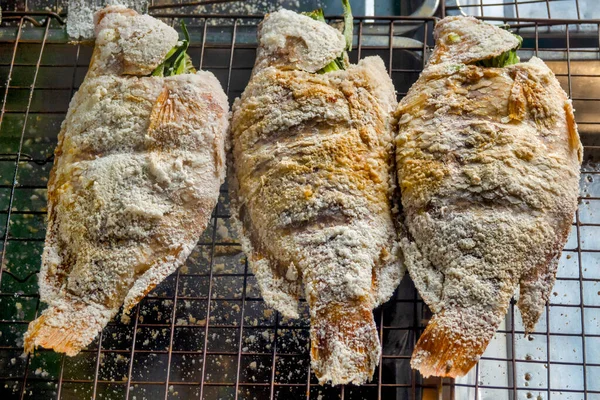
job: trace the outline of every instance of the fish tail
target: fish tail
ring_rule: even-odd
[[[418,370],[424,377],[435,376],[455,378],[467,374],[472,367],[477,363],[495,332],[498,323],[491,323],[488,314],[484,314],[483,310],[452,309],[443,311],[433,316],[416,345],[411,360],[411,367]]]
[[[73,356],[77,354],[85,347],[90,344],[110,319],[110,312],[88,305],[83,305],[82,307],[70,306],[52,306],[47,309],[36,319],[30,323],[24,338],[25,353],[32,353],[35,348],[39,346],[63,353],[69,356]]]
[[[371,308],[365,304],[332,303],[321,305],[311,305],[311,365],[321,385],[329,381],[333,385],[352,383],[357,385],[362,384],[371,379],[375,368],[379,361],[381,349],[377,332]]]

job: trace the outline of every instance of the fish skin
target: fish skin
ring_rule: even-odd
[[[511,298],[518,287],[520,291],[518,304],[527,333],[532,331],[543,310],[554,282],[559,258],[569,233],[577,204],[582,151],[570,101],[551,70],[538,58],[501,68],[485,68],[471,64],[484,58],[486,51],[491,57],[507,50],[505,41],[493,36],[507,37],[508,32],[468,17],[449,17],[438,23],[435,33],[436,45],[433,58],[397,108],[398,132],[395,139],[397,171],[407,236],[401,240],[406,266],[420,294],[434,314],[414,350],[411,365],[423,375],[454,377],[465,375],[479,359],[505,315]]]

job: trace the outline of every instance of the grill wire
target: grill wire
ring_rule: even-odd
[[[289,321],[265,306],[231,225],[228,192],[225,184],[210,223],[187,263],[146,297],[132,312],[130,324],[115,318],[88,348],[72,358],[40,348],[31,356],[23,356],[22,336],[28,325],[43,309],[37,291],[37,276],[45,232],[47,178],[52,164],[56,138],[70,99],[84,78],[93,47],[69,44],[60,29],[65,20],[53,12],[4,12],[0,37],[1,110],[0,115],[0,228],[2,251],[0,279],[0,399],[144,399],[494,399],[599,399],[600,393],[598,350],[600,346],[600,245],[594,239],[600,231],[600,214],[594,211],[600,198],[599,173],[589,163],[582,176],[582,200],[559,269],[555,293],[531,338],[526,340],[513,300],[504,325],[495,337],[507,345],[505,357],[486,355],[466,380],[424,379],[409,367],[411,351],[431,315],[407,275],[391,300],[374,312],[384,351],[372,382],[363,386],[321,387],[310,372],[307,304],[302,303],[303,319]],[[521,53],[524,60],[535,54],[547,60],[574,101],[587,158],[593,158],[598,149],[594,134],[600,124],[600,116],[593,112],[600,88],[600,67],[599,21],[533,20],[497,20],[518,27],[525,39]],[[214,72],[224,86],[231,101],[240,95],[248,81],[255,56],[255,26],[261,19],[257,17],[154,13],[172,26],[185,19],[193,36],[190,51],[195,66]],[[355,20],[355,48],[350,55],[352,61],[378,54],[385,60],[401,99],[417,78],[433,43],[431,35],[435,19],[360,17]],[[556,338],[579,342],[578,356],[567,360],[552,356]],[[506,366],[505,384],[499,384],[483,372],[485,364]],[[519,354],[519,343],[530,340],[538,345],[536,354]],[[402,41],[393,33],[411,26],[410,37],[420,42]],[[566,374],[581,385],[564,385],[558,375]]]

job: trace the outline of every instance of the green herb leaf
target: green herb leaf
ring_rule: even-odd
[[[517,50],[521,47],[523,39],[520,35],[512,34],[519,40],[518,46],[513,49],[504,52],[498,56],[478,61],[474,64],[482,67],[486,67],[501,68],[510,65],[516,64],[520,62],[520,60],[517,54]]]
[[[344,25],[343,34],[346,40],[346,51],[351,51],[353,43],[353,17],[351,8],[349,0],[342,0],[342,4],[344,9],[343,17],[344,15]]]
[[[192,64],[191,59],[187,53],[186,54],[190,41],[189,33],[184,22],[182,20],[181,25],[185,39],[177,43],[166,55],[164,61],[150,74],[153,76],[160,76],[160,77],[177,75],[187,73],[195,73],[195,70]]]
[[[326,23],[326,21],[324,17],[324,13],[322,9],[320,8],[310,12],[306,12],[302,13],[302,14],[307,16],[317,21]]]

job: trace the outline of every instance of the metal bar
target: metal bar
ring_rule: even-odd
[[[384,317],[384,313],[382,308],[380,307],[379,341],[381,346],[381,352],[379,358],[378,378],[377,385],[377,399],[382,400],[382,381],[383,359],[383,349]]]
[[[566,47],[567,65],[568,87],[568,96],[571,97],[572,95],[571,69],[570,56],[570,43],[569,28],[569,24],[565,24],[566,42]]]
[[[132,383],[132,378],[133,366],[135,354],[135,346],[136,342],[138,325],[140,305],[136,305],[134,326],[133,331],[131,348],[130,355],[130,361],[128,371],[126,392],[125,396],[125,400],[129,400]]]
[[[413,319],[412,336],[411,334],[412,342],[412,348],[415,349],[417,341],[417,336],[419,336],[419,323],[420,319],[418,315],[418,309],[417,305],[418,293],[415,287],[413,290]],[[411,400],[416,400],[417,372],[411,368]]]
[[[536,58],[538,56],[539,46],[539,26],[537,22],[535,24],[535,49],[534,49]]]
[[[516,22],[537,22],[545,25],[578,24],[596,24],[600,23],[600,19],[590,19],[580,20],[576,19],[546,18],[527,18],[505,17],[492,17],[486,16],[477,18],[485,21]],[[156,18],[185,18],[208,19],[236,19],[245,20],[249,19],[262,20],[265,15],[257,14],[242,14],[236,13],[232,14],[188,13],[165,13],[161,14],[149,13]],[[417,17],[411,16],[354,16],[354,21],[375,21],[375,23],[368,22],[371,26],[375,24],[379,21],[393,21],[398,24],[402,24],[402,22],[413,23],[416,21],[424,22],[429,21],[435,22],[440,18],[434,17],[427,17],[421,16]],[[19,11],[3,11],[3,19],[9,16],[47,16],[57,20],[61,25],[65,23],[64,19],[58,14],[51,12],[35,12],[31,11],[27,12]],[[329,15],[325,18],[332,19],[341,19],[343,16],[335,15]],[[503,3],[500,5],[507,5]]]
[[[274,395],[275,395],[274,389],[275,389],[276,362],[277,356],[277,348],[278,336],[279,320],[280,316],[278,311],[276,311],[275,314],[274,338],[273,344],[271,372],[270,387],[270,399],[273,400],[275,399]]]
[[[131,385],[147,385],[164,386],[165,381],[132,381]],[[509,391],[513,388],[510,386],[488,385],[480,385],[479,389],[500,389]],[[206,382],[204,386],[218,386],[235,387],[235,383],[231,382]],[[305,383],[276,383],[275,387],[296,387],[301,388],[305,387]],[[269,387],[270,383],[260,382],[240,382],[240,386],[258,386]],[[195,386],[199,385],[200,381],[181,381],[179,382],[172,382],[173,385],[184,386]],[[94,380],[76,379],[64,379],[64,383],[84,383],[91,384]],[[472,389],[475,385],[466,383],[466,384],[457,383],[452,384],[443,382],[441,385],[442,387],[446,386],[467,387]],[[411,388],[410,384],[382,384],[382,387],[391,388]],[[584,394],[583,389],[560,389],[559,392],[578,393]],[[116,384],[125,385],[125,382],[118,382],[110,380],[99,380],[98,383],[103,384]],[[46,379],[37,377],[33,377],[28,380],[36,382],[44,382],[48,383],[53,381]],[[440,384],[434,385],[420,385],[419,388],[438,389]],[[360,386],[371,388],[376,388],[378,384],[366,383]],[[600,390],[588,390],[587,394],[600,394]],[[317,383],[311,383],[310,387],[324,387]],[[13,378],[0,378],[0,381],[5,380],[15,380],[14,376]],[[544,391],[547,389],[541,388],[531,390]],[[571,364],[580,366],[582,364]]]
[[[246,259],[244,269],[244,280],[242,290],[242,296],[241,319],[239,333],[238,349],[237,354],[238,355],[237,360],[234,400],[238,400],[239,396],[240,373],[241,371],[241,360],[243,352],[243,333],[244,321],[246,302],[247,278],[248,274],[248,262]]]
[[[31,353],[27,353],[26,356],[25,369],[23,375],[23,380],[22,385],[20,389],[20,400],[24,400],[25,399],[27,384],[28,377],[31,360]],[[35,315],[36,319],[38,315],[39,305],[40,303],[39,298],[36,303],[36,308]]]
[[[545,331],[546,339],[546,355],[548,367],[546,372],[547,382],[548,382],[546,390],[547,394],[547,398],[550,399],[551,394],[550,389],[551,376],[550,367],[550,318],[549,305],[547,304],[545,305],[546,321],[546,333]]]
[[[393,61],[393,44],[394,22],[390,20],[389,37],[389,45],[388,49],[389,53],[389,58],[388,69],[390,78],[392,77]]]
[[[154,5],[155,4],[148,6],[149,10],[158,9],[162,9],[175,8],[184,7],[199,6],[215,4],[224,3],[238,2],[242,2],[246,0],[202,0],[200,1],[187,2],[177,3],[173,4],[173,3]]]
[[[233,67],[233,63],[235,47],[237,28],[238,23],[238,19],[237,18],[234,22],[233,29],[231,45],[230,52],[230,56],[228,70],[228,75],[226,89],[226,94],[228,94],[229,96],[230,90],[231,76]]]
[[[583,375],[584,400],[587,400],[587,375],[586,344],[585,335],[586,331],[585,326],[585,309],[584,305],[583,280],[582,253],[581,249],[580,218],[580,210],[579,206],[575,214],[576,221],[577,243],[577,252],[579,272],[579,296],[580,302],[579,306],[581,311],[581,333],[582,347]],[[567,47],[568,45],[568,34],[567,36]],[[548,381],[548,385],[550,388],[550,381]]]
[[[146,385],[163,386],[165,382],[163,381],[132,381],[132,385]],[[205,382],[205,386],[211,386],[234,387],[236,383],[230,382]],[[275,387],[296,387],[300,388],[306,385],[303,383],[276,383]],[[262,386],[267,387],[271,384],[262,382],[241,382],[239,386]],[[195,386],[199,385],[200,381],[183,381],[174,383],[175,385],[186,386]],[[77,379],[65,379],[64,383],[93,383],[93,380]],[[382,387],[399,388],[408,388],[411,386],[407,384],[383,384]],[[125,382],[117,382],[110,380],[99,380],[98,383],[105,384],[118,384],[125,385]],[[31,378],[30,380],[38,382],[53,382],[49,380],[41,378]],[[375,388],[378,384],[366,383],[360,386]],[[480,386],[483,388],[506,388],[499,386]],[[310,387],[324,387],[317,383],[312,383]],[[422,388],[437,388],[437,386],[423,385]],[[600,393],[600,391],[590,391],[590,393]],[[580,392],[582,391],[572,390],[569,392]],[[468,386],[463,384],[458,386]],[[14,378],[6,378],[9,379],[14,380]]]
[[[99,374],[101,355],[102,340],[103,336],[103,331],[101,331],[99,335],[98,341],[98,345],[96,355],[96,361],[94,377],[92,399],[96,399],[97,393],[97,387],[99,378]]]
[[[362,51],[362,39],[363,25],[363,21],[359,21],[358,35],[357,40],[357,62],[361,59]]]
[[[210,322],[211,301],[213,288],[213,278],[212,276],[214,268],[215,244],[216,235],[217,231],[217,223],[218,219],[214,218],[213,226],[212,239],[210,262],[209,269],[210,273],[206,315],[206,323],[204,329],[204,339],[202,353],[202,370],[200,386],[200,390],[199,399],[202,400],[203,398],[205,381],[206,373],[206,362],[208,342],[208,333]]]
[[[516,338],[515,331],[515,305],[513,300],[510,304],[511,320],[511,352],[512,380],[512,385],[513,399],[518,399],[517,392],[517,384],[516,361],[516,345],[515,336]]]
[[[511,2],[505,1],[507,2],[491,2],[483,4],[481,0],[477,3],[471,4],[462,4],[454,6],[446,6],[446,8],[452,10],[466,8],[473,8],[480,7],[478,8],[497,6],[495,7],[523,4],[537,4],[546,2],[546,3],[549,8],[549,0],[518,0]],[[557,1],[563,1],[559,0]],[[482,13],[483,16],[483,10]]]
[[[238,13],[224,14],[198,13],[199,14],[175,12],[176,13],[150,13],[150,15],[156,18],[196,18],[200,19],[204,18],[211,19],[247,19],[263,20],[264,16],[263,14],[242,14]],[[415,21],[436,21],[440,19],[436,17],[414,16],[361,16],[357,15],[352,18],[356,21],[364,21],[372,25],[379,25],[369,21],[394,21],[399,23],[404,22],[414,24]],[[344,17],[340,15],[326,15],[325,18],[329,20],[338,20]],[[573,23],[577,23],[579,21],[573,20],[569,20]]]
[[[307,382],[306,399],[308,400],[310,399],[310,395],[311,379],[311,367],[310,362],[307,367]]]
[[[201,49],[200,62],[199,69],[202,69],[203,67],[204,56],[206,44],[207,23],[207,19],[204,19],[203,27],[202,40],[201,45]]]
[[[494,385],[480,385],[480,388],[485,389],[494,389],[509,390],[513,387]],[[583,393],[583,390],[571,389],[565,389],[561,388],[558,392],[574,393]],[[472,388],[473,386],[474,385],[456,383],[455,385],[461,387],[468,387]],[[600,393],[600,391],[593,390],[589,390],[588,393],[591,394],[595,394]],[[544,389],[535,389],[529,388],[530,390],[534,391],[541,391]]]
[[[479,400],[479,366],[480,368],[479,362],[478,362],[475,367],[475,393],[474,400]]]
[[[169,388],[169,382],[173,349],[173,343],[175,328],[175,323],[177,307],[178,296],[180,277],[180,270],[178,269],[176,274],[176,278],[174,294],[172,297],[172,301],[173,307],[171,315],[170,332],[170,336],[168,348],[168,357],[166,378],[165,385],[165,394],[164,399],[168,400]]]
[[[62,16],[54,12],[48,11],[17,11],[19,10],[11,11],[6,11],[2,10],[2,18],[10,17],[39,16],[43,16],[47,17],[46,21],[51,18],[57,20],[61,25],[65,25],[66,21],[62,17]]]
[[[63,381],[64,370],[65,362],[67,356],[63,354],[62,357],[60,370],[58,383],[57,384],[57,394],[56,399],[59,400],[61,399],[61,396]]]

